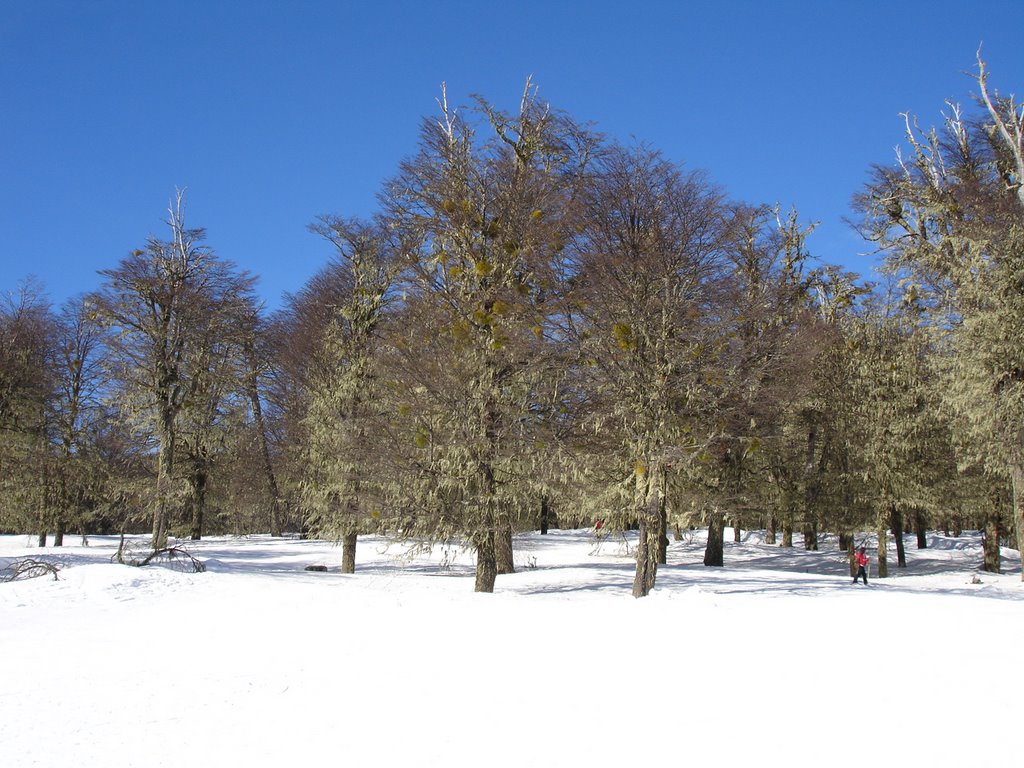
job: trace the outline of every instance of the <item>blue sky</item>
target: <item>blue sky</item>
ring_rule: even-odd
[[[901,138],[901,110],[915,112],[926,125],[938,121],[946,98],[969,102],[976,49],[981,42],[995,87],[1024,97],[1023,2],[826,2],[689,2],[447,1],[189,0],[0,0],[0,291],[12,290],[30,273],[40,278],[54,302],[100,285],[96,270],[110,268],[151,234],[163,235],[167,205],[176,187],[187,187],[189,224],[206,228],[210,247],[260,277],[259,292],[274,309],[284,291],[295,292],[332,254],[329,246],[305,229],[319,214],[371,215],[379,186],[415,148],[421,118],[432,113],[441,82],[447,82],[450,102],[465,103],[476,92],[502,107],[513,109],[529,74],[552,105],[622,141],[641,140],[692,168],[704,168],[734,199],[797,206],[804,219],[822,221],[809,246],[818,257],[866,274],[873,267],[865,246],[843,222],[850,198],[863,184],[872,163],[889,163]]]

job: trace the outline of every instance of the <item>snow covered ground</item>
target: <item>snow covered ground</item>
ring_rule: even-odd
[[[557,531],[517,537],[517,574],[499,577],[495,595],[473,594],[472,557],[453,548],[411,558],[403,547],[373,536],[360,539],[356,575],[339,574],[340,549],[328,543],[263,537],[213,538],[187,546],[209,569],[199,574],[109,564],[117,539],[98,537],[58,549],[36,549],[28,537],[0,537],[0,566],[25,556],[60,562],[59,581],[46,577],[0,585],[0,766],[71,768],[134,766],[498,766],[766,765],[775,766],[1020,766],[1014,735],[1022,722],[1024,599],[1018,552],[1004,550],[1004,576],[977,573],[981,558],[978,536],[932,537],[930,549],[918,551],[908,536],[909,567],[866,587],[851,585],[844,556],[830,543],[819,553],[765,546],[756,532],[727,545],[725,569],[704,568],[701,532],[673,545],[650,598],[632,599],[632,539],[614,536],[597,543],[588,531]],[[308,564],[328,564],[328,573],[304,571]]]

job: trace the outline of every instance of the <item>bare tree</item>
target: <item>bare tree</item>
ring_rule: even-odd
[[[55,442],[58,450],[58,493],[55,524],[55,546],[60,546],[69,523],[77,523],[81,529],[85,503],[89,495],[89,487],[94,481],[95,464],[90,460],[91,444],[97,420],[103,418],[102,397],[104,392],[105,374],[103,367],[105,339],[90,302],[78,297],[65,302],[56,321],[56,346],[53,365],[55,386],[51,406]]]
[[[116,269],[100,271],[106,282],[91,299],[109,330],[114,375],[122,381],[132,401],[128,413],[141,431],[152,431],[157,445],[157,472],[156,495],[152,513],[154,549],[164,546],[167,537],[181,412],[205,384],[196,361],[215,353],[210,345],[252,289],[253,278],[218,257],[202,243],[204,231],[186,226],[184,196],[180,190],[169,208],[169,240],[150,237],[145,248],[133,251]]]
[[[707,418],[713,399],[711,370],[721,351],[728,320],[721,317],[726,215],[720,194],[701,173],[685,173],[648,148],[614,148],[597,166],[595,178],[585,194],[582,233],[574,243],[578,260],[573,325],[585,366],[590,397],[587,432],[607,438],[613,492],[598,500],[640,527],[633,595],[642,598],[653,588],[665,536],[664,494],[666,473],[679,470],[701,452],[718,428]]]
[[[6,469],[0,476],[0,522],[4,519],[20,528],[37,527],[40,546],[45,546],[53,502],[54,490],[51,448],[51,405],[55,383],[53,375],[54,320],[39,283],[30,279],[17,292],[0,297],[0,460]]]

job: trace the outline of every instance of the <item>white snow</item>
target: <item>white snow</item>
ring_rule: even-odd
[[[83,768],[129,766],[474,766],[865,766],[1019,766],[1012,736],[1022,721],[1024,597],[1018,552],[1004,550],[1004,575],[979,574],[979,536],[931,537],[931,548],[918,551],[908,535],[909,568],[897,570],[890,550],[891,578],[877,580],[873,551],[870,586],[852,586],[844,555],[829,541],[819,553],[764,545],[756,532],[727,545],[725,569],[702,567],[704,536],[696,531],[673,545],[650,598],[632,599],[632,538],[611,535],[599,542],[583,530],[517,536],[517,574],[498,577],[495,595],[473,594],[472,555],[438,546],[430,555],[404,556],[405,547],[374,536],[360,538],[356,575],[339,574],[340,549],[328,543],[284,538],[213,538],[185,546],[209,568],[200,574],[109,564],[116,538],[69,539],[62,549],[37,549],[27,537],[0,536],[0,567],[23,556],[61,562],[60,575],[0,584],[0,767]],[[307,564],[326,564],[327,574],[303,571]]]

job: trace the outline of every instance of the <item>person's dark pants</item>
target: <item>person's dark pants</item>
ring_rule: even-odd
[[[859,566],[857,573],[853,579],[853,583],[857,583],[858,579],[863,575],[863,581],[866,586],[868,584],[866,569],[864,566]]]

